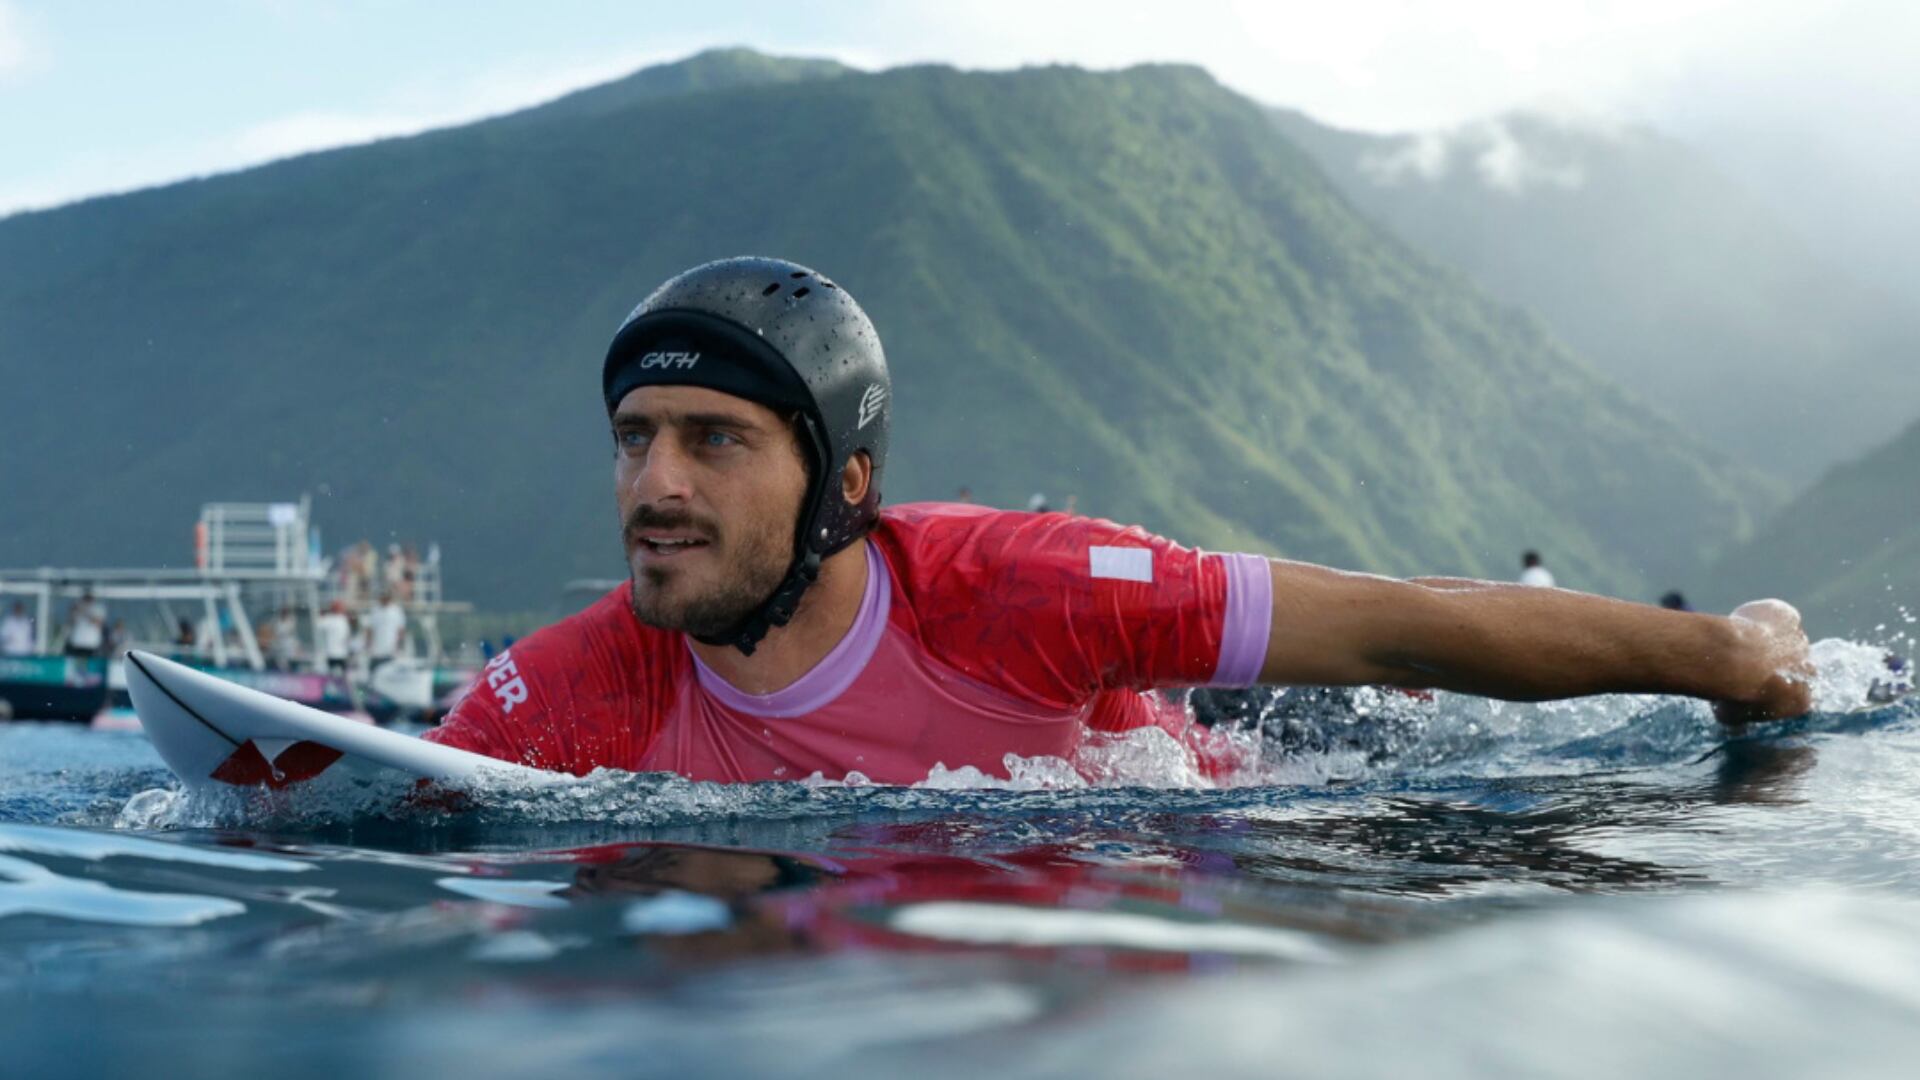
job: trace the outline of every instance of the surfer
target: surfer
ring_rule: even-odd
[[[1531,701],[1611,692],[1677,693],[1716,701],[1726,722],[1796,715],[1809,706],[1807,647],[1795,610],[1774,600],[1745,605],[1728,617],[1683,613],[1567,591],[1457,579],[1397,580],[1252,555],[1204,553],[1111,521],[943,503],[880,508],[893,405],[888,370],[876,329],[845,289],[803,266],[760,257],[700,265],[662,284],[621,325],[603,361],[602,388],[614,443],[613,480],[631,578],[588,608],[499,653],[430,740],[539,768],[582,774],[598,767],[666,771],[717,782],[859,775],[889,784],[920,781],[936,763],[1006,776],[1008,755],[1069,757],[1087,730],[1118,731],[1153,724],[1184,733],[1184,713],[1153,692],[1159,688],[1266,684],[1389,685]]]

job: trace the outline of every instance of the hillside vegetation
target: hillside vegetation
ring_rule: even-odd
[[[1916,423],[1891,442],[1858,460],[1836,468],[1767,523],[1753,541],[1734,550],[1713,570],[1709,598],[1722,603],[1764,595],[1778,595],[1800,605],[1809,626],[1816,634],[1844,634],[1878,641],[1891,632],[1913,633],[1909,618],[1920,613],[1920,494],[1920,425]]]
[[[561,580],[621,572],[597,365],[618,320],[656,283],[683,267],[731,253],[771,253],[822,268],[862,300],[882,332],[895,373],[897,431],[885,488],[890,501],[949,496],[964,483],[985,500],[1014,506],[1035,490],[1205,546],[1264,550],[1369,570],[1510,575],[1522,547],[1544,548],[1566,584],[1646,597],[1697,566],[1770,505],[1770,489],[1580,362],[1537,321],[1411,249],[1353,210],[1307,155],[1275,134],[1267,112],[1189,67],[1145,67],[1107,75],[1060,68],[981,75],[928,66],[868,74],[735,52],[696,58],[700,73],[659,68],[524,114],[0,220],[0,378],[8,388],[0,565],[185,562],[199,502],[315,494],[329,549],[356,538],[438,538],[447,552],[449,593],[517,610],[553,602]]]
[[[1538,313],[1555,334],[1604,372],[1707,442],[1798,487],[1889,438],[1920,415],[1920,320],[1887,289],[1815,255],[1809,243],[1743,187],[1682,144],[1652,132],[1520,114],[1497,117],[1451,131],[1387,137],[1346,132],[1281,109],[1273,114],[1283,135],[1308,150],[1354,203],[1433,258],[1465,269],[1494,294]]]

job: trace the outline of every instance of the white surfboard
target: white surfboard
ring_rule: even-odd
[[[311,778],[343,759],[455,785],[494,776],[550,784],[566,777],[433,743],[335,715],[236,684],[146,652],[128,652],[125,680],[142,728],[170,769],[192,787],[216,782],[245,786],[282,787]]]

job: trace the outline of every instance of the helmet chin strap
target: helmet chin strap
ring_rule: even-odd
[[[717,646],[733,646],[749,657],[753,655],[759,642],[774,628],[787,625],[797,611],[802,595],[818,580],[821,560],[819,553],[808,548],[794,564],[783,581],[755,611],[723,634],[716,637],[693,635],[701,643]]]

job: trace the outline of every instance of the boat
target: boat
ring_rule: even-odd
[[[441,614],[471,611],[471,605],[443,599],[437,544],[426,560],[408,562],[408,594],[400,602],[421,655],[398,658],[348,676],[323,669],[318,635],[319,615],[337,600],[350,611],[365,611],[373,591],[322,554],[319,529],[311,523],[311,501],[303,497],[295,503],[206,503],[194,528],[194,565],[153,568],[37,568],[0,571],[0,597],[30,601],[36,614],[34,654],[0,657],[0,719],[84,722],[103,730],[138,730],[120,660],[128,648],[144,648],[230,681],[326,711],[368,720],[433,722],[471,683],[480,665],[454,662],[445,655],[438,632]],[[107,606],[123,629],[113,640],[109,656],[68,656],[55,651],[51,618],[56,602],[73,602],[89,594]],[[254,614],[291,610],[301,630],[296,648],[278,650],[272,665]],[[177,629],[198,626],[199,645],[180,646]]]
[[[103,709],[108,699],[107,664],[104,659],[46,655],[0,656],[0,717],[63,720],[89,720]]]

